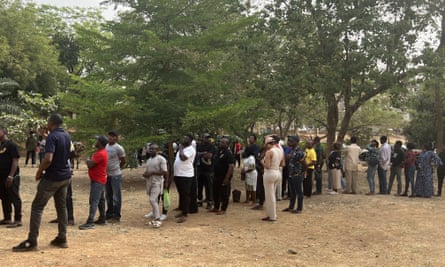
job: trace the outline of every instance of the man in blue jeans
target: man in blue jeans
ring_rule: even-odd
[[[125,151],[123,147],[117,143],[119,135],[117,131],[110,131],[108,134],[108,145],[107,143],[106,148],[108,155],[107,173],[106,196],[107,208],[106,215],[106,219],[112,221],[119,222],[121,217],[121,213],[122,197],[121,192],[122,174],[121,169],[125,167],[126,162],[126,158]]]
[[[48,128],[50,132],[45,147],[45,157],[36,174],[36,181],[39,181],[36,194],[32,203],[30,225],[28,239],[22,242],[17,246],[13,247],[13,252],[23,252],[37,250],[37,242],[42,215],[45,207],[51,197],[53,196],[57,213],[58,227],[58,235],[50,244],[57,247],[64,248],[68,247],[66,236],[67,219],[66,200],[67,188],[71,181],[71,171],[69,163],[69,159],[71,140],[70,135],[65,131],[61,127],[63,123],[63,117],[59,114],[52,114],[48,120]]]
[[[105,136],[101,136],[97,138],[95,146],[98,149],[86,163],[88,168],[88,173],[91,181],[90,188],[90,194],[89,205],[90,203],[89,215],[86,223],[79,226],[79,229],[82,230],[94,229],[96,224],[106,224],[105,213],[105,204],[104,195],[105,187],[107,180],[107,172],[108,154],[104,147],[108,144],[108,140]],[[95,223],[94,219],[97,209],[99,209],[99,218]]]

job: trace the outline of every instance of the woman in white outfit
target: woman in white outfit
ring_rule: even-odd
[[[266,211],[266,217],[261,220],[265,221],[276,221],[277,217],[276,210],[276,189],[280,181],[281,174],[280,167],[284,167],[285,163],[284,160],[284,156],[282,152],[277,145],[275,141],[272,137],[269,136],[265,138],[265,142],[266,150],[264,159],[262,160],[262,164],[264,167],[264,174],[263,178],[264,182],[265,197]]]

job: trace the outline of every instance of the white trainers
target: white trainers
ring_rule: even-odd
[[[336,195],[339,193],[335,191],[330,191],[329,194],[332,195]]]
[[[150,212],[147,214],[143,216],[148,219],[148,218],[152,218],[153,216],[153,212]]]
[[[153,228],[157,228],[161,227],[162,223],[162,222],[158,220],[154,220],[149,223]]]
[[[160,221],[166,221],[167,219],[167,215],[166,214],[162,214],[160,217]]]

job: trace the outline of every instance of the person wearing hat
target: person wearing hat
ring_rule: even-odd
[[[90,179],[89,214],[88,218],[85,224],[80,225],[78,229],[83,230],[94,229],[96,224],[106,224],[105,207],[105,201],[104,196],[105,186],[107,182],[107,172],[108,154],[105,148],[108,142],[107,137],[103,136],[98,136],[95,145],[97,151],[92,155],[91,159],[87,160],[86,162],[88,169],[88,174]],[[97,209],[99,209],[99,219],[96,221],[94,221],[95,214]]]
[[[288,165],[286,167],[288,171],[288,175],[289,197],[289,204],[288,208],[283,209],[283,211],[289,211],[295,213],[301,213],[303,208],[303,201],[304,197],[303,192],[303,181],[305,172],[304,161],[305,157],[305,153],[300,149],[299,145],[299,141],[300,141],[298,136],[289,136],[287,143],[291,150],[289,153]],[[298,200],[297,204],[297,208],[295,209],[296,200]]]
[[[0,196],[3,209],[4,219],[0,221],[0,225],[7,225],[8,228],[18,227],[22,226],[21,220],[22,214],[22,202],[19,195],[19,189],[20,181],[18,161],[20,157],[18,147],[14,142],[8,139],[6,127],[0,125],[0,140],[1,144],[0,149]],[[12,210],[11,206],[14,206],[14,221],[11,221],[11,216]]]
[[[119,135],[117,131],[113,130],[108,132],[108,143],[106,146],[106,150],[108,154],[107,174],[106,195],[107,208],[106,215],[107,220],[111,220],[119,222],[121,217],[122,195],[121,191],[122,183],[122,174],[121,169],[125,167],[126,161],[126,156],[124,148],[118,143],[118,137]]]

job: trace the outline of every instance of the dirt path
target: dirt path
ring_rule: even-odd
[[[244,204],[231,202],[226,215],[216,216],[201,209],[198,214],[191,215],[186,223],[178,225],[173,219],[174,212],[170,212],[168,220],[158,229],[150,228],[143,216],[150,210],[141,175],[143,168],[124,171],[123,194],[123,216],[120,224],[109,224],[85,231],[78,230],[78,225],[86,220],[88,213],[89,182],[86,170],[83,165],[81,169],[76,171],[73,183],[76,226],[68,228],[69,249],[50,248],[49,243],[57,233],[57,225],[46,223],[55,217],[54,205],[50,203],[44,212],[39,239],[39,252],[12,253],[10,248],[26,238],[28,230],[31,203],[36,187],[34,176],[36,169],[22,167],[22,182],[21,191],[24,213],[24,227],[14,229],[0,228],[0,254],[2,258],[2,266],[445,266],[445,232],[442,227],[445,220],[444,202],[442,198],[425,199],[390,196],[364,196],[367,189],[364,172],[359,184],[361,195],[329,195],[325,193],[305,200],[304,213],[297,215],[280,211],[288,205],[287,201],[278,202],[278,221],[274,223],[260,221],[264,211],[254,211]],[[233,188],[244,189],[238,177],[234,179]],[[177,204],[177,195],[174,187],[172,191],[172,206]]]

